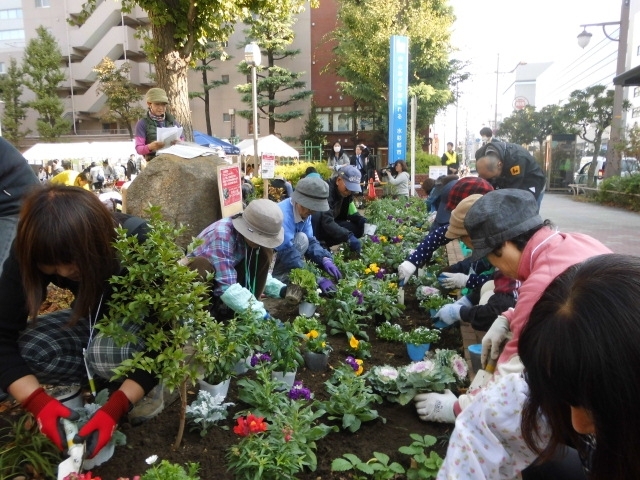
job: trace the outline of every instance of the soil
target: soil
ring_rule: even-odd
[[[218,428],[213,429],[203,438],[196,432],[185,432],[180,448],[175,452],[172,447],[178,428],[180,402],[176,401],[155,418],[139,426],[133,427],[126,422],[120,427],[127,437],[127,444],[116,448],[115,453],[110,461],[92,470],[104,480],[113,480],[140,475],[148,468],[144,460],[152,455],[183,465],[188,462],[196,462],[200,464],[199,474],[202,479],[232,479],[233,475],[225,467],[225,457],[228,447],[237,442],[237,437],[232,431],[234,413],[246,408],[239,402],[232,408],[228,420]],[[363,461],[373,458],[373,452],[383,452],[405,467],[409,467],[410,457],[398,452],[399,447],[411,444],[410,434],[431,435],[439,439],[433,449],[443,457],[453,425],[421,422],[412,403],[404,406],[386,401],[376,407],[382,419],[366,423],[355,433],[344,431],[334,432],[317,442],[318,465],[315,472],[305,472],[296,477],[300,479],[352,479],[347,473],[331,473],[331,462],[346,453],[354,454]],[[376,340],[375,325],[372,321],[367,330],[372,346],[372,357],[364,361],[366,366],[388,364],[395,366],[405,365],[410,361],[404,344]],[[429,315],[419,308],[412,287],[407,287],[405,294],[405,303],[407,307],[402,317],[396,321],[406,329],[419,325],[430,325]],[[325,400],[324,383],[331,376],[331,371],[312,372],[303,366],[298,369],[296,379],[303,381],[319,400]],[[275,318],[292,319],[297,313],[297,307],[292,307],[283,300],[266,299],[266,307]],[[443,331],[442,339],[431,348],[448,348],[458,350],[462,355],[462,342],[459,328],[453,327]],[[330,365],[338,365],[346,356],[346,336],[330,336],[329,341],[333,348],[330,358]],[[0,417],[11,415],[15,420],[21,412],[18,406],[0,412]],[[237,401],[237,387],[233,380],[226,401]],[[188,390],[188,403],[194,399],[198,390],[197,386]]]

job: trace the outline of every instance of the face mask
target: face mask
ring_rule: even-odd
[[[334,152],[339,153],[341,149],[341,147],[334,147]]]
[[[482,136],[482,138],[481,136],[482,142],[486,143],[488,141],[488,137]]]

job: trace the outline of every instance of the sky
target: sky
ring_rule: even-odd
[[[621,0],[449,0],[457,20],[453,23],[452,46],[458,50],[452,57],[470,63],[466,70],[471,74],[471,79],[460,85],[458,108],[452,106],[436,120],[435,133],[439,133],[441,154],[447,141],[454,141],[457,110],[458,141],[463,141],[466,128],[476,134],[494,118],[495,108],[496,82],[500,96],[515,79],[515,74],[509,74],[520,62],[531,63],[555,62],[553,66],[558,76],[558,86],[565,83],[563,77],[576,78],[565,86],[571,89],[584,88],[604,78],[610,82],[615,72],[615,54],[617,43],[605,39],[601,26],[586,28],[593,36],[588,47],[584,51],[578,46],[577,35],[582,31],[581,24],[620,21]],[[578,71],[586,70],[586,64],[593,64],[596,51],[606,52],[601,67],[592,68],[590,77],[579,75]],[[609,26],[606,32],[617,38],[618,26]],[[498,99],[499,110],[508,110],[508,105],[503,108],[502,104],[510,99]],[[511,112],[507,111],[499,113],[499,118],[508,116]]]

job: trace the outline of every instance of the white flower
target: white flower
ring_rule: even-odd
[[[392,380],[396,380],[398,377],[398,371],[393,367],[387,366],[383,366],[379,368],[378,367],[377,372],[379,379],[386,382]]]
[[[410,364],[406,367],[406,373],[415,373],[428,372],[433,371],[434,367],[435,367],[434,363],[430,360],[423,360],[425,361],[414,362]]]
[[[158,457],[157,455],[153,455],[149,457],[144,461],[149,465],[151,465],[157,461]]]

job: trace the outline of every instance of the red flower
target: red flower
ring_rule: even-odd
[[[238,417],[236,427],[235,425],[233,429],[234,433],[244,437],[254,433],[257,433],[266,431],[268,426],[266,422],[264,422],[264,417],[257,417],[253,414],[249,414],[246,418],[244,417]]]

